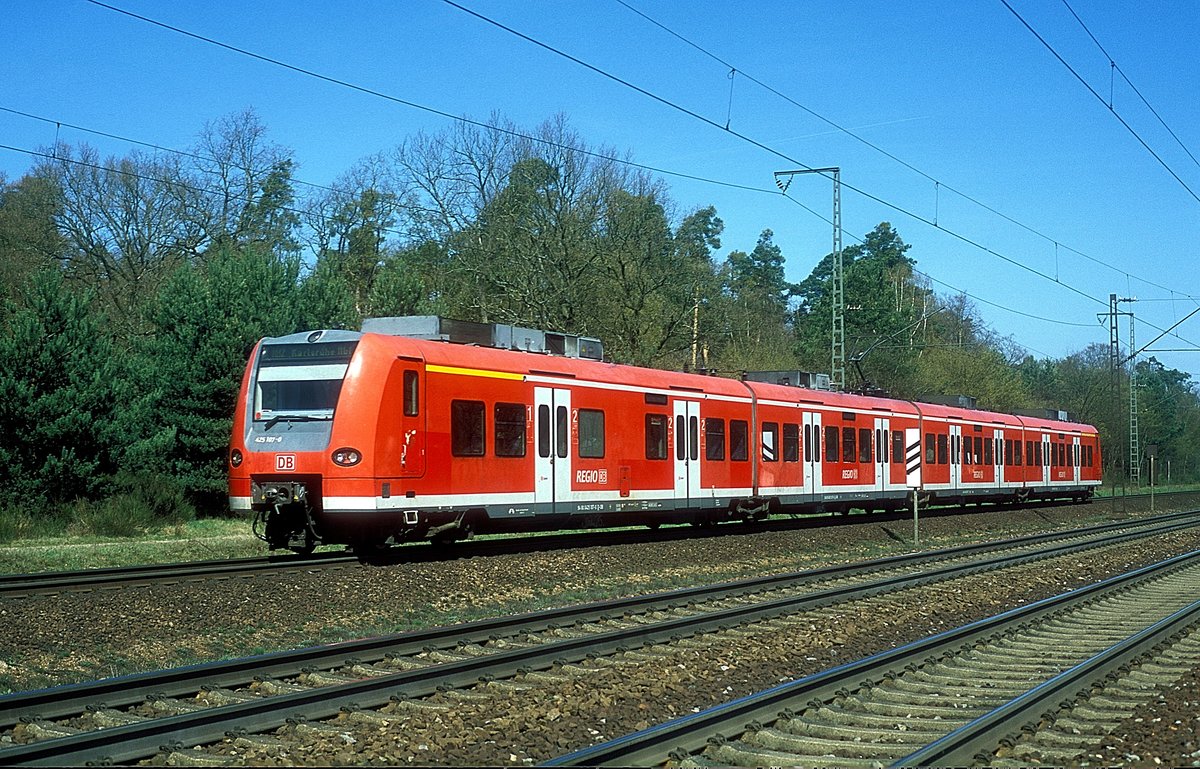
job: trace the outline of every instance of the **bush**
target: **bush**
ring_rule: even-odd
[[[62,533],[63,522],[56,516],[44,514],[38,514],[29,510],[12,505],[0,506],[0,543],[8,543],[24,539],[52,536]]]

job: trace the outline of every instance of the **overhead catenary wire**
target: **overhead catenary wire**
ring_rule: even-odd
[[[1120,74],[1122,78],[1181,148],[1196,165],[1200,168],[1200,163],[1192,152],[1156,110],[1103,46],[1084,21],[1066,0],[1062,0],[1064,5],[1104,56],[1109,60],[1112,70]],[[1112,108],[1112,99],[1110,94],[1110,108]]]
[[[511,130],[458,116],[385,93],[241,48],[161,22],[97,0],[86,0],[91,4],[206,43],[314,78],[399,104],[438,115],[446,119],[464,122],[486,129],[519,136]],[[798,166],[809,168],[806,164],[761,142],[732,129],[726,129],[717,122],[607,72],[451,1],[443,0],[448,4],[493,25],[615,81],[671,108],[675,109]],[[925,217],[844,181],[843,185],[870,200],[942,231],[999,259],[1059,285],[1091,301],[1107,306],[1106,302],[1006,255],[989,248],[955,231],[936,225]],[[1193,343],[1176,335],[1182,342]],[[746,187],[757,192],[762,189]]]
[[[690,109],[641,87],[590,63],[451,0],[441,0],[446,4],[559,56],[701,122],[723,131],[784,160],[830,179],[832,177],[773,147],[740,132],[722,126],[717,122]],[[937,225],[928,218],[902,206],[842,180],[841,185],[879,204],[943,232],[986,253],[1049,281],[1053,282],[1080,296],[1103,306],[1107,306],[1107,302],[1091,295],[1080,289],[986,246],[956,231]],[[1176,335],[1180,340],[1190,344],[1200,345]]]
[[[999,0],[1037,40],[1101,103],[1108,107],[1109,111],[1118,121],[1137,141],[1199,204],[1200,197],[1175,171],[1115,109],[1111,104],[1106,102],[1103,96],[1094,89],[1039,32],[1014,9],[1008,0]]]
[[[938,210],[940,206],[940,193],[942,188],[988,212],[1054,245],[1057,259],[1057,251],[1060,247],[1077,255],[1084,259],[1123,275],[1130,276],[1128,271],[1062,242],[1056,238],[999,210],[977,198],[941,180],[830,118],[816,111],[776,88],[739,68],[732,63],[669,27],[635,7],[625,0],[614,0],[619,4],[641,18],[732,71],[736,69],[740,76],[831,127],[934,184],[935,204],[932,226],[938,227]],[[1168,287],[1134,274],[1137,280],[1151,286],[1169,291]]]

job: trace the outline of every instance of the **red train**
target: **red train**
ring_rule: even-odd
[[[812,389],[750,377],[742,380],[605,363],[597,340],[512,327],[466,323],[422,316],[368,320],[362,332],[330,330],[263,339],[245,367],[229,453],[231,508],[255,513],[255,530],[271,547],[307,551],[319,543],[345,543],[361,550],[407,540],[449,541],[480,533],[672,522],[710,523],[763,517],[771,513],[896,509],[910,503],[904,458],[905,430],[916,428],[922,445],[922,498],[928,502],[1087,500],[1102,480],[1098,432],[1088,424]]]

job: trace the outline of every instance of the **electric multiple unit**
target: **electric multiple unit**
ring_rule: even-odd
[[[962,403],[931,404],[797,387],[800,372],[774,372],[741,380],[605,363],[598,340],[515,327],[472,324],[425,316],[369,320],[361,332],[327,330],[263,339],[247,364],[235,417],[229,459],[231,508],[256,513],[256,530],[272,547],[306,551],[320,543],[343,543],[366,549],[412,539],[453,540],[476,533],[677,522],[708,524],[775,513],[895,509],[908,505],[913,490],[906,484],[905,431],[916,430],[922,463],[919,493],[925,502],[1021,502],[1052,499],[1085,501],[1101,482],[1100,442],[1095,427],[1066,421],[1064,415],[1023,416],[978,410]]]

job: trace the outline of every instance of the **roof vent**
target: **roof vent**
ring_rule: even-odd
[[[1014,409],[1013,413],[1020,416],[1025,416],[1057,421],[1070,422],[1068,412],[1064,410],[1045,408],[1034,408],[1032,409]]]
[[[963,408],[966,409],[975,409],[977,400],[974,396],[962,395],[928,395],[917,399],[921,402],[932,404]]]
[[[500,349],[553,354],[569,357],[603,361],[603,346],[600,340],[578,335],[544,331],[506,324],[494,324],[455,320],[429,315],[364,319],[362,326],[362,332],[475,345]]]
[[[748,381],[799,387],[816,390],[830,390],[830,374],[816,373],[793,370],[777,370],[775,371],[748,371],[743,373],[743,380]]]

